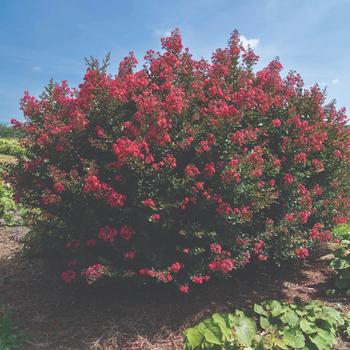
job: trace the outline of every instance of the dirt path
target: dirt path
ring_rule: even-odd
[[[111,286],[102,290],[97,288],[83,289],[65,289],[59,282],[46,273],[41,260],[29,260],[21,255],[21,245],[18,240],[23,234],[23,228],[0,228],[0,305],[4,305],[9,310],[16,325],[28,335],[30,340],[23,348],[28,350],[39,349],[61,350],[100,349],[150,349],[155,350],[182,349],[181,331],[215,312],[243,308],[267,298],[276,298],[286,301],[303,301],[318,298],[342,310],[350,310],[348,299],[331,299],[324,296],[325,284],[332,273],[326,259],[316,257],[297,270],[291,268],[287,271],[274,271],[263,269],[245,274],[216,286],[210,285],[196,291],[189,297],[180,295],[173,290],[152,288],[145,290]],[[350,345],[340,344],[338,349],[349,349]]]

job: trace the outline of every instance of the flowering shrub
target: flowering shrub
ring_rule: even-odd
[[[22,142],[27,148],[28,155],[20,159],[14,170],[15,197],[29,207],[41,209],[41,216],[35,216],[33,223],[41,242],[47,238],[45,249],[60,251],[67,265],[62,271],[62,280],[69,284],[80,278],[90,283],[105,277],[130,278],[141,282],[152,281],[175,284],[181,292],[188,293],[193,285],[205,283],[214,278],[231,276],[234,272],[252,262],[263,263],[268,260],[278,263],[288,259],[305,259],[313,245],[329,239],[332,225],[343,222],[349,208],[349,132],[344,109],[336,110],[333,104],[324,105],[325,96],[317,85],[304,90],[302,78],[293,72],[281,78],[282,65],[277,59],[256,73],[253,68],[258,59],[251,49],[242,47],[237,31],[233,33],[226,48],[215,51],[210,62],[194,59],[183,46],[180,34],[176,29],[170,36],[162,39],[163,52],[147,51],[143,68],[136,71],[137,61],[132,53],[120,63],[118,74],[112,75],[106,72],[106,62],[100,66],[96,60],[91,60],[84,78],[78,89],[71,89],[65,81],[56,85],[51,83],[39,99],[25,95],[22,101],[22,109],[26,118],[25,123],[13,122],[24,134]]]

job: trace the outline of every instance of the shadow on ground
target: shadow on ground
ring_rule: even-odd
[[[78,350],[83,349],[182,349],[181,334],[184,329],[191,326],[215,312],[222,311],[231,311],[236,308],[243,308],[266,299],[280,299],[286,301],[305,301],[316,297],[322,300],[324,285],[331,274],[326,260],[316,258],[299,270],[291,266],[285,270],[257,269],[238,274],[236,278],[214,285],[209,284],[203,288],[199,288],[189,296],[182,296],[172,288],[135,288],[110,285],[104,288],[65,289],[59,281],[46,273],[42,260],[30,260],[21,255],[21,245],[18,241],[24,230],[20,228],[0,228],[0,305],[4,305],[11,314],[17,326],[29,336],[29,340],[22,349]],[[339,308],[349,309],[346,300],[324,300]]]

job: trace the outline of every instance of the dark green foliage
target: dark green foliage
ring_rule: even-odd
[[[336,289],[344,293],[350,297],[350,241],[348,240],[341,241],[339,246],[334,253],[334,257],[331,262],[331,266],[336,272],[336,276],[334,281],[334,285]]]
[[[13,127],[2,124],[0,124],[0,138],[14,138],[18,137],[22,135],[21,131],[17,129],[14,129]]]
[[[24,344],[25,340],[25,336],[21,333],[17,332],[13,325],[13,324],[10,317],[8,313],[4,313],[2,316],[0,313],[0,350],[11,350],[20,349],[23,344]]]
[[[337,338],[340,334],[349,336],[349,315],[343,314],[331,307],[325,306],[316,301],[303,305],[287,304],[275,300],[253,305],[253,309],[245,313],[238,309],[234,313],[222,314],[216,314],[192,328],[188,329],[184,332],[185,350],[202,349],[253,349],[260,350],[264,349],[283,350],[293,349],[314,350],[329,350],[336,344]]]

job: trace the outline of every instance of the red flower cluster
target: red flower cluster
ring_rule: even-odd
[[[233,260],[229,258],[224,258],[226,259],[217,259],[214,261],[209,263],[208,268],[209,266],[209,270],[214,271],[220,271],[225,274],[230,272],[233,270],[234,266],[234,260]]]
[[[299,259],[304,260],[309,256],[309,250],[307,248],[304,247],[296,249],[295,254],[296,252],[296,254]]]
[[[98,233],[98,238],[99,238],[107,242],[113,242],[115,238],[117,235],[117,231],[115,228],[111,228],[108,226],[104,226],[106,227],[101,228]]]

